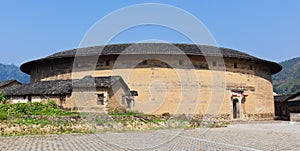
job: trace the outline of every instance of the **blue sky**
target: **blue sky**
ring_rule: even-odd
[[[139,0],[106,1],[102,0],[88,1],[55,0],[49,1],[39,1],[35,0],[19,1],[14,0],[6,1],[2,0],[0,6],[0,44],[0,50],[1,52],[0,63],[13,64],[19,65],[27,61],[43,57],[59,51],[78,47],[85,33],[99,20],[113,11],[131,5],[145,3],[159,3],[172,5],[180,8],[192,14],[202,21],[214,37],[220,46],[232,48],[242,51],[261,58],[279,62],[299,56],[300,44],[300,1],[294,0],[285,1],[279,0],[260,0],[242,1],[236,0],[220,1],[214,0],[206,1],[196,0],[192,1],[174,0],[147,1]],[[123,32],[113,39],[111,43],[133,42],[151,39],[158,39],[163,41],[185,43],[190,43],[190,40],[175,31],[166,28],[155,26],[142,26]]]

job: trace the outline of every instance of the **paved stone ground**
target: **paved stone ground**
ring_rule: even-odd
[[[254,124],[233,124],[225,128],[204,129],[182,130],[158,130],[138,132],[123,132],[121,133],[111,132],[92,134],[77,134],[57,135],[35,136],[3,137],[0,137],[0,150],[16,150],[20,151],[33,150],[109,150],[188,150],[241,150],[300,150],[300,125],[296,124],[280,123],[256,123]]]

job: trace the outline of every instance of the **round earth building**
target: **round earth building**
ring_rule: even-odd
[[[139,95],[135,99],[134,110],[138,110],[145,113],[158,114],[166,113],[175,114],[190,114],[205,115],[214,114],[223,118],[238,119],[273,118],[274,114],[274,104],[272,82],[271,75],[281,71],[282,67],[277,63],[261,59],[236,50],[211,46],[188,44],[143,43],[135,44],[117,44],[91,47],[69,50],[56,53],[47,57],[31,61],[21,65],[21,70],[31,76],[31,82],[71,79],[80,79],[88,75],[95,77],[108,76],[121,76],[130,88],[137,91]],[[68,101],[76,101],[76,98],[74,98]],[[117,100],[121,104],[123,100]]]

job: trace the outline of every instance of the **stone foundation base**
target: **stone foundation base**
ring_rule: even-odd
[[[275,116],[274,113],[264,113],[254,114],[246,113],[245,115],[244,113],[244,118],[242,119],[249,120],[267,120],[274,119]]]
[[[233,119],[231,114],[227,114],[211,115],[202,115],[198,114],[194,115],[183,115],[185,114],[179,115],[172,115],[175,117],[180,117],[195,120],[200,121],[224,121],[243,120],[247,121],[248,120],[273,120],[274,118],[274,113],[262,113],[256,114],[244,113],[244,114],[243,118],[241,118]]]

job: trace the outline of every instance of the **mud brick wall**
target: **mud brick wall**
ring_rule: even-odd
[[[75,64],[69,59],[41,64],[37,67],[32,69],[31,74],[31,81],[46,80],[71,79],[73,78],[77,79],[82,78],[87,75],[98,76],[121,75],[132,90],[137,90],[139,94],[135,99],[135,109],[140,110],[146,113],[161,114],[167,112],[174,114],[179,114],[183,113],[192,114],[206,114],[215,113],[228,115],[232,112],[230,91],[237,90],[250,94],[243,103],[243,118],[255,118],[267,115],[273,116],[274,110],[273,90],[271,80],[271,70],[263,64],[247,60],[230,58],[225,58],[224,62],[210,58],[209,59],[199,56],[179,56],[173,55],[169,56],[157,55],[148,56],[149,60],[146,56],[138,55],[140,56],[124,56],[120,57],[112,56],[101,56],[96,64],[89,64],[88,61]],[[83,70],[71,73],[74,66]],[[141,61],[146,58],[146,62]]]

